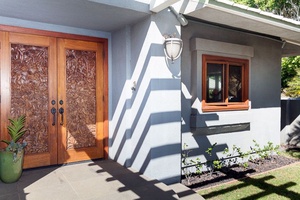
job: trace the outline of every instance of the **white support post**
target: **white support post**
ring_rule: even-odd
[[[150,11],[157,13],[174,4],[178,2],[179,1],[181,0],[152,0],[150,4]]]

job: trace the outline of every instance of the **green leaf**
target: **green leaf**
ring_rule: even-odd
[[[28,130],[24,129],[26,119],[25,115],[23,115],[15,119],[9,119],[10,125],[7,127],[9,135],[11,136],[12,141],[14,141],[16,143],[24,134],[24,133]],[[5,140],[4,142],[6,143]]]

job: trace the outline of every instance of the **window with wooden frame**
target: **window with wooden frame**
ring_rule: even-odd
[[[202,108],[203,112],[217,111],[232,110],[245,110],[249,108],[248,102],[249,80],[249,60],[245,59],[241,59],[225,57],[206,55],[202,55]]]

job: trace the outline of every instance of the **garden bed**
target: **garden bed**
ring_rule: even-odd
[[[235,165],[229,168],[224,167],[219,170],[215,171],[212,173],[206,172],[190,177],[189,181],[189,185],[187,181],[183,176],[182,178],[182,184],[183,184],[192,189],[197,190],[211,187],[219,184],[228,182],[234,180],[240,179],[260,173],[285,166],[299,161],[299,159],[292,158],[284,156],[279,155],[275,155],[270,158],[262,160],[254,160],[248,162],[249,166],[246,168],[239,165]]]

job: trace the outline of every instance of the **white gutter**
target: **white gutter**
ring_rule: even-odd
[[[246,18],[260,22],[267,24],[269,24],[286,29],[292,30],[293,31],[300,32],[300,28],[299,27],[300,23],[298,21],[290,20],[292,19],[287,19],[277,15],[259,10],[260,9],[255,9],[256,10],[261,11],[259,12],[255,12],[254,9],[245,9],[245,8],[249,8],[247,7],[238,6],[232,5],[233,9],[229,9],[221,6],[208,3],[209,4],[205,4],[203,8],[207,7],[216,10],[229,13],[238,16]],[[243,12],[235,10],[234,8],[241,9],[249,12]],[[257,15],[259,16],[255,16],[255,14]]]
[[[282,38],[283,41],[297,46],[300,46],[300,43],[299,42],[295,42],[284,38]]]

